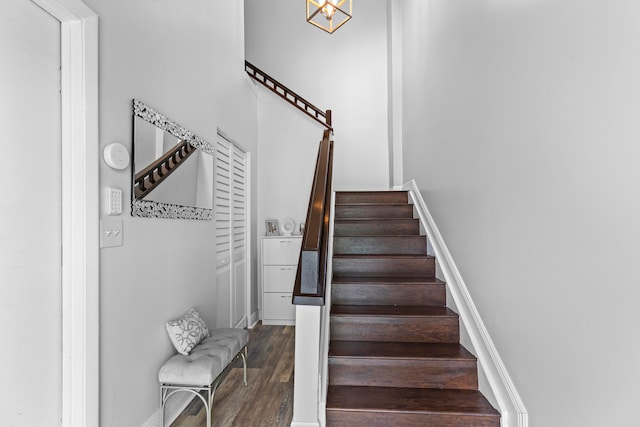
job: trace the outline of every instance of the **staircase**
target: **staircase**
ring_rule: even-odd
[[[453,426],[500,427],[500,415],[478,390],[476,358],[459,344],[459,322],[457,314],[446,307],[445,283],[435,278],[435,258],[427,255],[426,237],[420,235],[419,219],[413,218],[413,206],[409,204],[407,192],[340,192],[336,194],[331,318],[330,322],[329,379],[326,414],[328,427]]]

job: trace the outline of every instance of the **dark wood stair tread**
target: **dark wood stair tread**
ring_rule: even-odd
[[[391,217],[387,218],[379,217],[375,217],[373,218],[335,218],[335,223],[346,223],[350,222],[357,223],[377,222],[384,221],[409,222],[419,222],[419,218],[399,218]],[[341,205],[344,206],[350,206],[348,205]]]
[[[373,191],[344,191],[336,192],[336,203],[344,204],[354,202],[370,201],[374,200],[383,203],[408,203],[408,191],[391,191],[387,190],[377,191]]]
[[[392,203],[370,202],[359,202],[355,203],[349,202],[351,203],[335,203],[335,207],[381,207],[386,208],[391,207],[395,207],[406,208],[407,206],[412,207],[414,206],[407,203],[398,203],[396,202]]]
[[[362,238],[366,239],[383,238],[388,238],[386,239],[395,238],[409,238],[414,239],[419,237],[426,238],[425,234],[420,235],[410,234],[380,235],[362,234],[352,234],[343,234],[339,236],[334,237],[347,238]],[[360,221],[369,221],[367,220],[357,220]],[[395,219],[389,219],[392,221]]]
[[[415,218],[394,218],[390,219],[384,218],[364,219],[358,218],[342,219],[336,218],[334,222],[334,228],[335,236],[350,235],[356,234],[363,235],[393,236],[396,235],[420,235],[420,229],[419,220]]]
[[[383,189],[381,190],[352,190],[336,191],[336,193],[342,196],[357,195],[361,195],[390,194],[402,194],[407,195],[409,191],[405,190],[395,190]]]
[[[433,285],[432,284],[444,285],[446,283],[441,280],[434,277],[404,276],[393,277],[381,276],[373,276],[369,277],[355,276],[352,277],[348,276],[335,276],[331,279],[333,284],[361,284],[382,285],[425,284]]]
[[[333,254],[386,254],[409,255],[426,255],[427,251],[427,240],[425,235],[399,235],[391,236],[369,235],[339,235],[341,236],[334,236]]]
[[[414,215],[413,206],[406,203],[352,203],[350,204],[336,204],[334,208],[334,215],[336,219],[369,218],[405,218],[412,219]]]
[[[394,277],[376,276],[371,276],[368,281],[366,277],[358,276],[334,276],[332,282],[332,303],[339,305],[366,305],[423,306],[446,306],[446,294],[445,283],[433,277],[415,276],[398,276]]]
[[[353,317],[360,316],[399,317],[459,317],[455,312],[446,307],[436,306],[386,306],[364,305],[331,305],[331,316],[348,316]]]
[[[329,348],[329,357],[354,358],[383,358],[406,359],[418,359],[461,360],[477,360],[474,356],[460,344],[438,343],[384,342],[344,341],[331,341]]]
[[[396,255],[382,254],[378,255],[360,254],[334,254],[333,259],[333,275],[340,277],[363,277],[361,276],[371,277],[388,276],[435,277],[435,258],[427,255]]]
[[[335,214],[335,218],[339,220],[344,219],[377,219],[381,218],[396,219],[400,218],[413,219],[413,206],[406,203],[377,203],[350,203],[344,204],[336,203],[334,206]],[[340,216],[341,212],[352,213],[347,216]],[[399,211],[408,215],[398,216]],[[352,211],[360,212],[355,215]],[[385,217],[383,213],[385,213],[389,216]]]
[[[372,218],[335,218],[335,223],[340,223],[342,224],[347,223],[362,224],[382,222],[392,221],[395,222],[400,222],[419,223],[419,218],[398,218],[392,217],[388,218],[378,217]]]
[[[380,387],[346,386],[338,386],[330,385],[327,396],[327,410],[370,411],[379,411],[405,413],[421,413],[470,414],[484,416],[499,417],[499,414],[479,391],[475,390],[431,389]]]
[[[435,259],[435,257],[430,255],[409,255],[387,254],[334,254],[333,257],[335,259],[346,259],[350,258],[357,259],[391,259],[400,260],[423,259]]]

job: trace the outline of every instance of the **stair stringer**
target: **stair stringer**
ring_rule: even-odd
[[[318,419],[321,427],[326,427],[326,412],[329,371],[328,362],[330,334],[330,320],[332,300],[332,280],[333,274],[332,261],[329,261],[327,267],[327,281],[325,291],[325,305],[323,308],[321,322],[321,341],[319,391]],[[332,191],[330,216],[329,223],[329,238],[327,260],[333,260],[334,229],[335,219],[335,207],[336,191]]]
[[[401,186],[395,186],[393,190],[409,192],[410,199],[425,231],[429,242],[428,251],[432,250],[438,261],[438,266],[460,317],[461,325],[466,331],[473,346],[473,350],[478,360],[478,366],[484,373],[491,389],[491,393],[495,396],[501,415],[501,427],[528,427],[528,413],[484,324],[461,275],[435,223],[417,186],[414,179]]]

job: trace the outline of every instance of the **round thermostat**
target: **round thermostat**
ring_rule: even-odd
[[[119,143],[111,143],[104,148],[103,155],[104,159],[108,166],[114,169],[118,170],[122,170],[126,168],[129,164],[130,158],[129,152],[125,146]]]

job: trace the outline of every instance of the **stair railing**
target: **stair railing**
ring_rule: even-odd
[[[296,277],[292,299],[292,303],[296,305],[294,393],[292,425],[318,425],[324,414],[321,402],[326,401],[326,391],[327,387],[330,297],[331,259],[332,248],[331,235],[331,222],[333,194],[332,190],[333,144],[331,137],[333,131],[330,110],[324,112],[245,60],[245,71],[255,80],[303,112],[326,128],[319,146]]]
[[[292,300],[296,307],[294,392],[292,425],[318,425],[319,420],[325,416],[321,402],[326,402],[328,338],[329,325],[331,265],[329,261],[332,253],[331,230],[332,203],[333,199],[332,184],[333,143],[330,130],[325,130],[318,152],[318,158],[313,181],[301,251]]]
[[[188,141],[182,140],[163,155],[143,170],[135,174],[134,179],[134,191],[136,199],[140,199],[148,194],[154,189],[172,173],[196,150]]]
[[[311,262],[312,269],[316,269],[318,274],[309,274],[310,278],[308,285],[313,290],[314,285],[317,293],[311,294],[302,292],[305,275],[305,265],[302,261],[305,248],[305,240],[309,243],[316,239],[304,237],[293,296],[293,301],[296,305],[295,336],[295,360],[293,408],[292,425],[325,425],[320,421],[324,419],[328,373],[329,316],[331,308],[331,284],[332,268],[330,260],[332,256],[333,210],[334,194],[331,187],[332,177],[332,145],[329,138],[329,132],[326,131],[320,147],[312,192],[305,234],[309,224],[315,221],[317,231],[310,234],[315,236],[322,228],[318,256],[318,263]],[[323,170],[327,170],[326,189],[323,195],[315,194],[317,189],[321,194],[322,180],[317,178]],[[324,157],[328,147],[328,169],[324,168]],[[309,219],[313,215],[316,219]]]
[[[286,101],[297,108],[328,129],[333,131],[331,110],[323,111],[296,93],[285,86],[269,75],[245,60],[245,70],[249,76]]]
[[[301,252],[294,288],[292,303],[298,305],[312,305],[321,306],[325,304],[325,294],[327,274],[329,231],[329,222],[331,210],[333,152],[333,143],[330,130],[324,130],[323,139],[320,143],[303,236]]]

